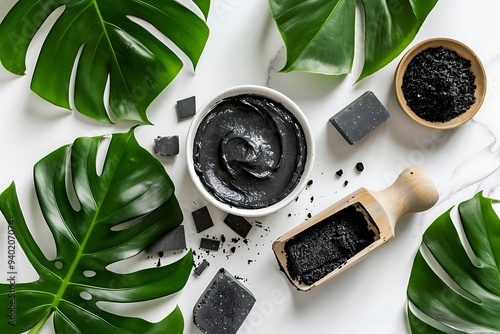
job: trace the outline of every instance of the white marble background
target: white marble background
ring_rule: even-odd
[[[157,321],[179,304],[185,316],[186,324],[185,333],[199,333],[192,322],[192,307],[219,267],[225,267],[229,272],[244,278],[244,283],[254,294],[258,301],[239,333],[355,333],[392,334],[407,333],[405,292],[412,262],[425,228],[443,211],[481,190],[487,195],[500,198],[499,184],[500,146],[497,139],[500,134],[500,24],[500,3],[495,0],[440,0],[411,45],[424,39],[441,36],[458,39],[472,48],[483,62],[488,77],[488,91],[483,107],[472,121],[455,130],[441,132],[424,128],[414,123],[399,108],[393,92],[393,74],[400,57],[375,74],[355,84],[361,69],[362,49],[358,48],[353,73],[347,76],[333,77],[300,73],[281,74],[276,71],[284,64],[286,51],[271,17],[267,0],[213,0],[208,23],[211,29],[211,35],[196,72],[188,65],[151,106],[148,115],[155,126],[141,126],[136,131],[139,142],[151,151],[155,136],[178,134],[183,144],[190,121],[177,122],[175,101],[196,94],[198,105],[222,89],[241,84],[267,85],[284,93],[294,100],[305,112],[314,130],[317,152],[312,185],[304,191],[298,200],[276,214],[258,219],[265,228],[254,227],[249,236],[250,248],[242,247],[228,257],[220,251],[206,256],[212,264],[202,276],[190,278],[186,288],[173,296],[137,305],[101,305],[107,310]],[[436,182],[440,195],[439,203],[428,212],[409,216],[401,220],[396,230],[396,238],[363,261],[318,289],[305,293],[296,292],[279,271],[271,249],[271,242],[282,234],[305,220],[308,213],[315,214],[359,187],[377,190],[387,187],[399,172],[411,164],[420,164]],[[38,211],[32,184],[33,164],[50,152],[78,137],[126,131],[130,125],[104,126],[50,105],[29,91],[29,85],[37,54],[49,25],[45,25],[30,48],[26,77],[16,77],[0,67],[0,189],[5,189],[12,181],[16,182],[22,206],[36,239],[50,257],[56,253],[50,235]],[[390,111],[391,119],[355,146],[349,146],[328,122],[329,117],[367,90],[372,90]],[[185,150],[182,146],[180,156],[161,160],[177,187],[177,194],[184,212],[189,246],[197,251],[200,237],[195,232],[190,212],[204,205],[204,200],[194,188],[186,170]],[[206,232],[215,237],[223,233],[229,238],[235,236],[221,221],[225,213],[208,206],[217,226]],[[36,279],[36,275],[20,252],[19,282]],[[127,269],[155,266],[157,259],[141,255],[127,262]],[[0,281],[5,282],[6,248],[5,239],[0,239]],[[0,19],[13,4],[15,0],[1,0]],[[359,174],[354,167],[361,160],[366,170]],[[340,179],[335,176],[335,171],[342,168],[345,175]],[[54,333],[50,325],[43,328],[43,333]],[[125,272],[124,265],[116,265],[113,269]],[[174,257],[163,257],[162,263],[172,261]],[[6,227],[2,224],[0,235],[5,236]],[[356,39],[359,44],[364,38],[359,34]],[[248,265],[247,259],[256,260]]]

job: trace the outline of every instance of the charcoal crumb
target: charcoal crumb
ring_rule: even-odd
[[[343,170],[341,169],[339,169],[336,173],[337,176],[340,177],[343,175]]]
[[[349,182],[350,181],[346,180],[344,182],[344,186],[347,186]]]
[[[355,167],[358,172],[362,172],[364,170],[364,166],[362,162],[358,162]]]
[[[307,215],[308,218],[311,218],[312,216],[311,212],[310,214],[309,212]]]
[[[204,260],[198,265],[197,266],[195,265],[194,273],[198,276],[200,276],[210,264],[206,259],[202,259]]]
[[[313,184],[313,180],[312,179],[308,181],[307,186],[311,186]]]
[[[236,247],[234,246],[230,248],[230,251],[233,253],[235,253],[236,249]]]
[[[226,239],[223,233],[220,238],[220,240],[223,244],[226,240]]]
[[[244,282],[248,281],[248,279],[246,278],[244,278],[240,276],[234,275],[234,278],[238,280],[240,280]]]

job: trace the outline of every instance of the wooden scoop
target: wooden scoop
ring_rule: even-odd
[[[306,291],[325,282],[357,262],[370,252],[387,242],[395,236],[394,232],[397,221],[406,214],[423,211],[432,207],[438,201],[438,193],[432,181],[420,167],[412,166],[402,171],[395,182],[384,191],[372,191],[362,188],[357,190],[282,236],[272,244],[273,250],[281,268],[292,283],[300,290]],[[302,282],[297,278],[292,277],[287,266],[287,256],[285,250],[286,243],[302,232],[316,224],[321,222],[348,206],[361,207],[367,222],[367,227],[375,232],[374,241],[366,247],[353,255],[344,263],[336,268],[324,277],[309,285]]]

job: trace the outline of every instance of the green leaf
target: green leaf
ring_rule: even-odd
[[[299,71],[335,75],[351,73],[355,51],[355,22],[356,0],[316,0],[312,1],[292,0],[269,0],[272,14],[287,48],[287,60],[282,72]],[[374,73],[386,65],[399,55],[408,44],[413,40],[425,19],[438,0],[362,0],[364,10],[365,24],[364,66],[358,81]]]
[[[469,245],[472,252],[470,257],[461,240],[448,211],[436,219],[424,233],[422,246],[415,258],[407,291],[408,298],[414,307],[408,309],[410,326],[413,333],[475,333],[500,332],[500,220],[492,206],[493,199],[483,197],[481,192],[474,197],[458,205],[458,211],[465,238],[465,244]]]
[[[122,0],[118,2],[113,0],[19,0],[0,24],[0,60],[5,68],[15,74],[24,74],[26,69],[25,61],[29,45],[40,27],[53,12],[62,7],[63,11],[51,28],[42,46],[32,79],[31,88],[39,96],[60,107],[70,108],[70,87],[73,69],[76,61],[76,72],[74,92],[74,105],[80,113],[103,122],[111,123],[104,101],[106,85],[109,79],[109,109],[119,121],[128,120],[149,123],[146,113],[147,107],[176,76],[184,65],[181,59],[168,47],[149,31],[129,18],[133,17],[148,22],[174,43],[190,60],[195,68],[209,36],[209,30],[204,20],[190,10],[174,0]],[[194,2],[206,18],[211,0],[195,0]]]
[[[191,271],[193,260],[192,253],[188,252],[183,258],[169,265],[122,274],[106,269],[110,264],[137,255],[164,233],[181,224],[184,217],[174,194],[174,185],[159,161],[137,143],[132,129],[128,133],[116,134],[111,137],[101,173],[97,167],[97,158],[103,148],[103,137],[79,138],[71,145],[61,147],[38,162],[34,167],[35,189],[42,213],[55,240],[57,255],[53,260],[46,259],[30,232],[22,214],[14,183],[0,195],[0,210],[15,233],[16,239],[39,276],[38,281],[16,284],[14,297],[9,295],[10,284],[0,284],[0,308],[7,309],[11,301],[15,301],[15,328],[4,321],[0,322],[0,333],[19,333],[27,331],[37,333],[52,313],[56,333],[183,333],[183,316],[178,308],[158,323],[151,323],[143,319],[119,316],[100,309],[96,302],[104,301],[122,303],[138,302],[166,296],[183,288]]]

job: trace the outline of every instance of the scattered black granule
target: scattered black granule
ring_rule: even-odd
[[[161,259],[158,259],[158,261],[156,265],[158,267],[162,266],[161,265]]]
[[[290,213],[289,212],[288,217],[291,217],[293,215]]]
[[[350,181],[346,180],[344,182],[344,186],[347,186],[349,182]]]
[[[244,281],[244,282],[248,281],[248,279],[240,276],[234,275],[234,278],[238,280]]]
[[[220,239],[223,244],[226,240],[226,239],[224,235],[225,234],[222,234]]]
[[[323,220],[298,234],[285,243],[285,252],[287,260],[287,268],[291,277],[305,284],[310,285],[327,275],[335,269],[343,264],[350,258],[380,238],[378,229],[372,219],[360,203],[356,203],[347,207]]]
[[[163,257],[164,253],[164,251],[163,253],[162,251],[158,253],[158,255],[160,258]]]
[[[308,181],[307,186],[311,186],[313,184],[313,180],[312,179]]]
[[[340,177],[343,175],[343,170],[341,169],[339,169],[336,173],[337,176]]]
[[[300,197],[296,197],[295,200],[297,202],[299,198]]]
[[[364,166],[362,162],[358,162],[355,167],[358,172],[360,172],[364,171]]]
[[[308,218],[311,218],[312,216],[311,212],[310,214],[309,212],[307,215]]]
[[[230,248],[230,251],[233,253],[235,253],[236,249],[236,247],[234,246]]]
[[[476,87],[474,83],[475,76],[470,70],[471,62],[459,55],[454,51],[440,47],[424,49],[410,61],[403,76],[402,90],[407,104],[415,114],[421,118],[431,122],[447,122],[468,110],[476,100],[474,94]]]
[[[236,243],[238,243],[240,240],[240,238],[233,238],[232,237],[231,242]]]
[[[252,264],[250,263],[254,262],[254,260],[250,260],[250,259],[246,262],[249,264]]]
[[[249,242],[249,240],[248,239],[244,239],[243,241],[247,246]]]

